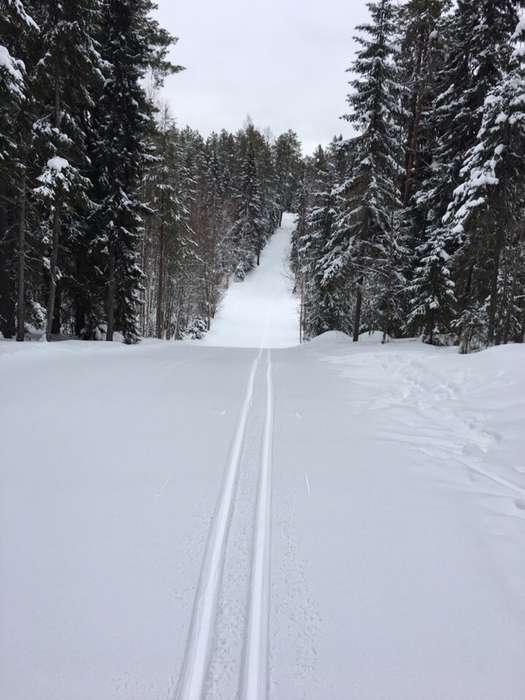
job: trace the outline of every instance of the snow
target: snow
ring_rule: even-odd
[[[8,5],[13,9],[20,20],[25,23],[28,28],[33,29],[39,31],[39,27],[33,19],[25,10],[22,0],[7,0]]]
[[[228,536],[229,523],[231,519],[242,456],[243,443],[251,404],[253,400],[255,380],[259,362],[262,352],[262,348],[252,363],[246,392],[240,414],[230,459],[227,468],[224,483],[217,510],[211,528],[203,566],[195,599],[194,618],[190,631],[188,647],[180,683],[180,695],[188,700],[199,700],[203,696],[207,673],[207,664],[213,640],[214,626],[221,583],[221,565],[224,560]]]
[[[289,266],[289,258],[291,238],[295,223],[295,216],[291,214],[284,214],[282,227],[272,236],[262,254],[260,266],[250,273],[244,281],[231,283],[211,328],[204,340],[207,345],[245,347],[286,347],[297,345],[299,341],[298,324],[299,312],[297,299],[291,293],[293,282]]]
[[[262,267],[230,291],[207,343],[146,341],[137,346],[88,342],[23,343],[0,341],[0,483],[0,696],[14,700],[190,700],[260,700],[268,694],[269,700],[467,700],[522,700],[525,683],[525,438],[525,347],[508,346],[469,356],[409,340],[382,344],[380,335],[363,336],[357,345],[341,333],[329,333],[305,345],[292,347],[295,306],[283,263],[292,224],[289,218],[265,251]],[[255,323],[243,330],[241,320],[256,315],[269,317],[266,336]]]
[[[521,504],[525,491],[522,427],[525,421],[523,348],[509,347],[466,358],[446,349],[431,349],[417,342],[380,345],[375,338],[357,347],[339,338],[325,338],[274,359],[276,386],[284,387],[277,397],[274,472],[274,509],[292,529],[299,571],[293,581],[275,580],[274,605],[286,608],[287,620],[277,614],[273,625],[275,697],[441,700],[519,698],[523,696],[525,637],[524,559],[525,521]],[[284,550],[290,533],[276,527],[274,548]],[[287,597],[296,584],[301,588],[293,604]],[[296,674],[298,647],[305,674]],[[303,488],[306,474],[311,488]]]
[[[22,63],[13,58],[5,46],[0,45],[0,69],[4,69],[11,77],[16,82],[22,82],[23,78],[23,75],[21,71]]]
[[[6,47],[0,44],[0,72],[3,70],[8,78],[7,85],[8,89],[12,90],[14,94],[20,98],[24,97],[21,88],[24,78],[24,66],[23,62],[12,57]]]
[[[515,40],[519,40],[524,32],[525,32],[525,16],[521,15],[518,21],[518,23],[514,33],[513,37]]]
[[[59,156],[54,156],[47,161],[47,165],[48,169],[60,172],[65,169],[69,167],[69,163],[67,159]]]
[[[69,191],[71,187],[71,172],[68,179],[68,173],[64,172],[70,168],[70,164],[68,160],[59,156],[54,156],[47,161],[47,166],[42,173],[37,179],[41,184],[35,190],[39,197],[52,198],[55,196],[55,188],[59,185],[65,191]]]

